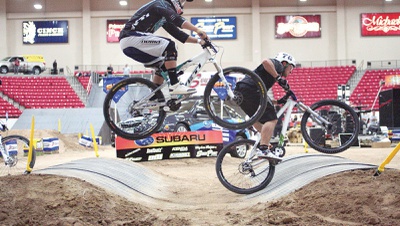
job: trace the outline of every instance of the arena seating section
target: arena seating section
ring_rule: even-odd
[[[66,79],[65,77],[43,76],[1,76],[2,84],[0,87],[1,92],[15,102],[28,109],[35,108],[84,108],[85,104],[81,101]],[[338,84],[345,85],[356,71],[356,66],[331,66],[329,67],[303,67],[295,68],[292,74],[287,78],[292,89],[300,100],[309,105],[323,99],[337,99]],[[380,87],[380,81],[385,79],[385,75],[400,75],[400,69],[392,69],[378,70],[368,69],[350,96],[350,100],[353,105],[362,106],[366,109],[370,109]],[[7,112],[9,118],[17,118],[23,113],[5,98],[0,100],[0,117],[5,117]],[[83,88],[90,92],[90,77],[88,73],[81,76],[77,77]],[[281,98],[284,94],[283,90],[277,83],[271,88],[275,99]],[[141,74],[147,73],[147,71],[135,71],[131,73]],[[373,108],[379,109],[379,99],[378,101]],[[384,85],[382,90],[393,88]]]
[[[356,70],[356,66],[330,66],[328,67],[309,67],[295,68],[292,73],[292,74],[287,77],[290,86],[300,101],[308,105],[310,105],[315,102],[324,99],[337,99],[338,84],[346,84]],[[285,93],[281,87],[276,83],[272,88],[273,93],[275,100],[281,98]]]
[[[39,108],[84,108],[85,106],[68,82],[65,77],[17,76],[0,76],[2,83],[0,90],[2,93],[10,98],[15,102],[28,109]],[[8,117],[18,117],[22,112],[4,99],[2,99],[1,102],[0,117],[4,117],[8,111]]]
[[[80,82],[85,90],[87,90],[88,93],[90,93],[91,84],[89,83],[90,79],[90,77],[88,76],[79,76],[81,77],[77,77],[79,82]]]
[[[355,105],[360,106],[367,110],[373,108],[373,110],[379,110],[379,97],[377,98],[374,107],[373,104],[374,101],[377,96],[380,86],[380,81],[385,79],[386,76],[391,75],[400,75],[400,69],[380,69],[378,70],[367,70],[366,72],[352,93],[350,97],[350,101]],[[385,85],[381,87],[383,91],[384,90],[392,88],[393,87]]]

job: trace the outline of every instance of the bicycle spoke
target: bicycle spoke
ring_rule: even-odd
[[[265,87],[258,75],[247,69],[238,67],[233,67],[222,70],[225,78],[229,84],[225,84],[218,74],[214,75],[207,84],[204,95],[205,108],[210,117],[214,120],[214,122],[223,127],[230,129],[241,129],[249,127],[261,117],[265,109],[267,101],[266,98]],[[249,99],[245,99],[247,93],[243,93],[236,89],[236,83],[245,78],[245,77],[255,83],[255,92],[259,96],[256,98],[252,97],[252,104],[259,107],[255,111],[248,114],[243,111],[241,106]],[[229,88],[233,92],[234,96],[229,96]]]
[[[325,153],[337,153],[345,150],[353,144],[358,136],[359,130],[359,123],[358,116],[352,108],[346,104],[335,100],[325,100],[316,103],[311,107],[318,116],[315,116],[309,113],[305,113],[301,122],[303,138],[310,146],[318,151]]]
[[[161,91],[157,95],[159,102],[156,99],[155,101],[145,100],[144,98],[150,98],[152,93],[156,86],[146,79],[136,78],[129,78],[118,83],[118,88],[110,90],[106,97],[103,108],[105,119],[110,128],[118,135],[127,139],[139,139],[147,137],[158,130],[162,123],[165,117],[165,112],[161,108],[163,97]]]
[[[3,146],[8,152],[10,157],[7,162],[5,160],[6,158],[0,154],[0,176],[15,175],[19,175],[24,174],[27,168],[28,158],[29,142],[26,138],[22,138],[16,135],[9,136],[3,137],[2,142]],[[36,152],[33,150],[32,152],[31,161],[29,165],[32,169],[34,167],[36,156]]]
[[[216,166],[217,175],[222,184],[228,189],[234,192],[242,194],[249,194],[260,190],[266,187],[272,179],[274,174],[275,166],[271,164],[267,159],[254,157],[250,159],[250,155],[254,155],[251,150],[253,149],[254,141],[252,140],[240,140],[230,144],[222,149],[220,153],[218,154]],[[247,153],[243,154],[244,147],[246,147]]]

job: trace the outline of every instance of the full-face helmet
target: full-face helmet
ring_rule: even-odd
[[[296,63],[295,58],[291,55],[287,53],[283,52],[281,52],[277,54],[275,58],[276,59],[281,62],[285,61],[286,62],[290,64],[294,67],[296,67]]]
[[[183,14],[183,10],[184,4],[187,2],[185,1],[190,2],[194,1],[192,0],[166,0],[168,1],[172,4],[175,9],[175,12],[176,10],[177,14],[181,15]]]

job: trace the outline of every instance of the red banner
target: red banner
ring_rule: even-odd
[[[107,20],[107,42],[111,43],[115,42],[119,42],[119,39],[118,39],[120,32],[123,28],[124,27],[127,20]]]
[[[321,19],[320,15],[300,15],[296,16],[275,16],[275,25],[276,29],[275,36],[277,38],[312,38],[321,37]]]
[[[400,35],[400,13],[365,13],[361,15],[361,36],[396,36]]]

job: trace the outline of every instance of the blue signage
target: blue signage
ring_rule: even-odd
[[[68,43],[68,21],[22,21],[23,39],[23,44],[28,44],[49,43]]]
[[[103,91],[106,93],[117,83],[126,78],[124,77],[105,77],[107,78],[103,78]],[[117,103],[122,96],[128,91],[128,86],[127,86],[123,89],[119,89],[113,97],[114,102],[116,102]]]
[[[192,24],[206,32],[209,38],[213,40],[220,39],[236,39],[237,34],[236,33],[236,17],[194,17],[190,19]],[[192,37],[193,36],[197,35],[193,32],[192,33]]]

